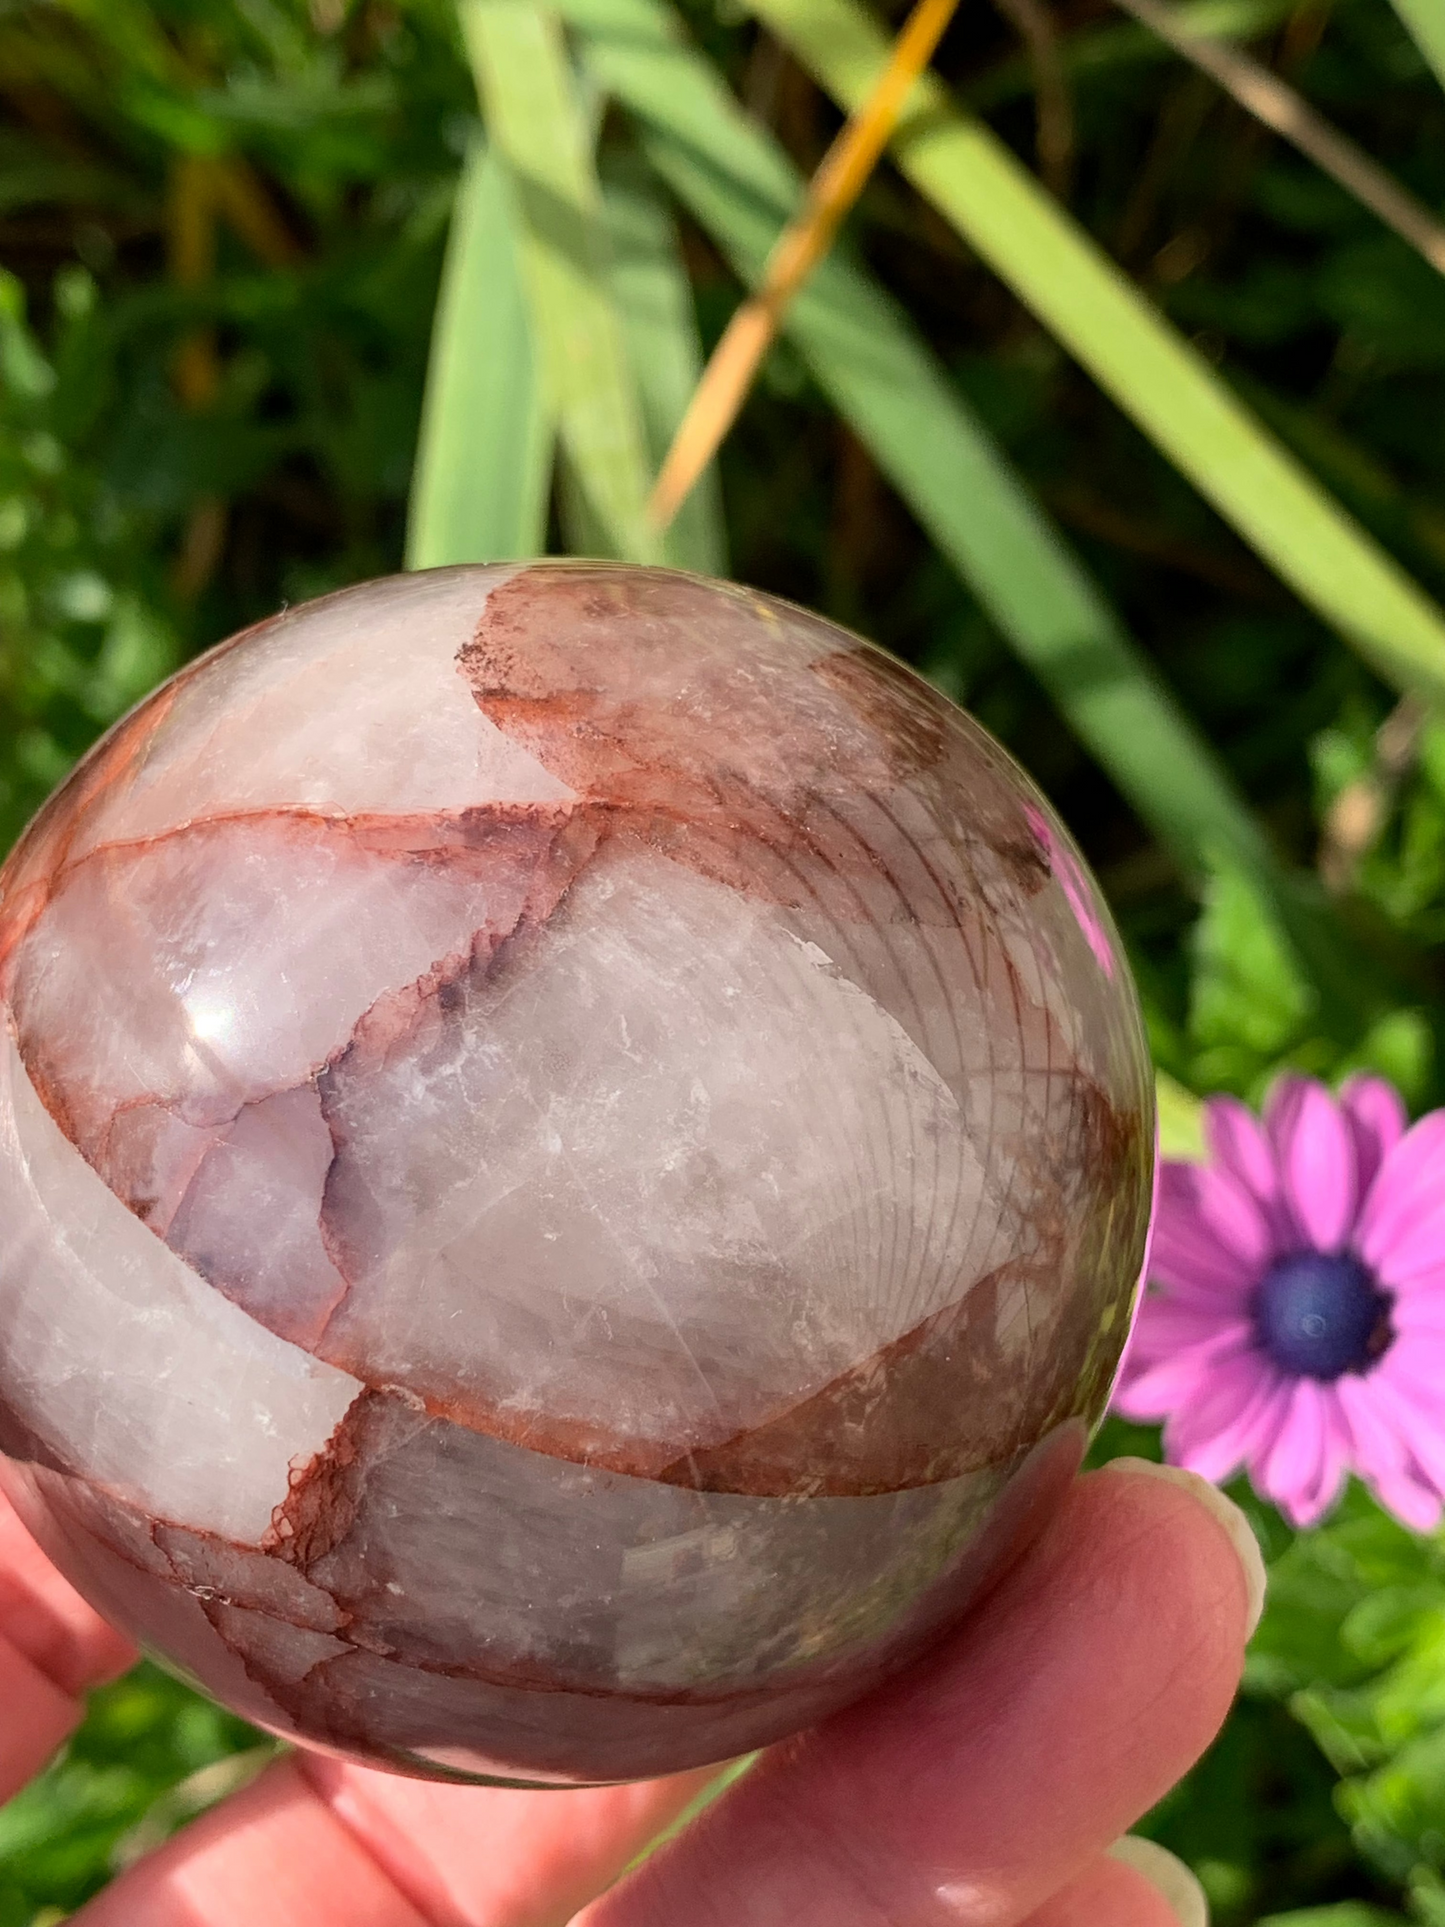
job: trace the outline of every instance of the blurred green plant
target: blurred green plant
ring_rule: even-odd
[[[179,642],[163,602],[163,565],[155,554],[146,524],[86,458],[98,415],[115,376],[111,332],[90,273],[77,264],[59,274],[53,292],[57,317],[51,354],[43,354],[26,322],[24,288],[13,275],[0,274],[0,634],[0,702],[7,752],[0,769],[0,818],[9,839],[95,734],[180,661]]]
[[[7,840],[94,734],[180,659],[284,602],[392,568],[575,548],[731,571],[866,630],[969,704],[1056,797],[1098,867],[1125,930],[1160,1063],[1167,1147],[1197,1148],[1196,1095],[1227,1088],[1255,1100],[1285,1063],[1335,1078],[1368,1063],[1395,1079],[1417,1110],[1445,1100],[1445,730],[1431,707],[1445,683],[1445,285],[1401,240],[1103,0],[1053,0],[1027,45],[1006,10],[963,9],[910,118],[835,251],[806,286],[717,465],[659,548],[640,508],[702,364],[884,46],[890,22],[834,0],[276,0],[10,0],[0,30],[0,815]],[[1148,1824],[1201,1871],[1221,1927],[1364,1927],[1445,1921],[1445,1550],[1401,1531],[1356,1488],[1333,1521],[1297,1538],[1245,1493],[1275,1576],[1243,1697],[1214,1750]],[[96,1696],[88,1723],[39,1785],[0,1812],[0,1927],[60,1919],[126,1860],[251,1773],[271,1746],[148,1667]],[[1438,6],[1415,0],[1191,0],[1195,29],[1241,40],[1437,214],[1445,205],[1445,116]],[[1158,1450],[1152,1436],[1111,1421],[1097,1451]]]
[[[28,1927],[43,1920],[55,1920],[79,1905],[139,1854],[158,1844],[188,1818],[249,1780],[276,1752],[275,1744],[148,1664],[93,1694],[85,1724],[48,1772],[0,1810],[0,1927]]]

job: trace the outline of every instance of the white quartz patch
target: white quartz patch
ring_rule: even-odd
[[[789,1407],[963,1295],[1007,1211],[985,1175],[953,1095],[901,1026],[813,945],[788,932],[775,909],[660,859],[636,857],[590,869],[543,932],[494,979],[471,987],[378,1061],[356,1051],[327,1079],[327,1115],[341,1150],[327,1190],[327,1230],[353,1285],[327,1330],[324,1354],[364,1366],[367,1377],[590,1425],[630,1439],[714,1443]]]
[[[180,824],[219,815],[291,806],[350,814],[403,814],[456,811],[497,803],[551,803],[568,801],[573,793],[482,713],[455,659],[472,635],[491,591],[516,573],[513,567],[410,576],[338,594],[283,616],[239,647],[227,648],[182,681],[139,761],[92,809],[73,847],[74,855],[110,842],[153,836]]]
[[[320,1450],[359,1390],[358,1382],[267,1332],[201,1280],[122,1205],[59,1130],[35,1093],[8,1035],[0,1052],[0,1350],[6,1361],[6,1399],[23,1423],[68,1464],[148,1513],[245,1543],[258,1543],[288,1488],[288,1470]]]
[[[84,1153],[111,1174],[101,1139],[120,1107],[149,1101],[176,1105],[194,1127],[229,1121],[243,1105],[305,1081],[342,1045],[378,996],[412,983],[444,958],[467,955],[475,932],[508,933],[521,912],[534,870],[528,854],[503,848],[490,868],[369,852],[338,826],[281,817],[199,826],[150,846],[97,852],[74,868],[25,940],[17,962],[13,1000],[22,1051],[35,1076],[60,1095]]]

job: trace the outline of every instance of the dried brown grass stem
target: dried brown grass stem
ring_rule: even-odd
[[[660,530],[669,525],[736,418],[789,303],[810,272],[825,255],[891,137],[912,86],[928,63],[957,6],[957,0],[917,0],[873,94],[843,127],[818,168],[798,216],[782,232],[768,260],[759,289],[738,308],[704,370],[658,476],[649,505],[649,515]]]
[[[1445,274],[1445,227],[1403,186],[1314,109],[1291,87],[1239,49],[1190,30],[1180,19],[1176,8],[1162,0],[1118,0],[1119,5],[1217,82],[1255,118],[1286,139],[1415,248],[1438,271]]]

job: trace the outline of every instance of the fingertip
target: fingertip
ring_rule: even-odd
[[[1236,1557],[1244,1587],[1246,1643],[1257,1628],[1267,1596],[1267,1575],[1257,1538],[1245,1514],[1223,1492],[1200,1475],[1186,1469],[1133,1457],[1123,1457],[1110,1461],[1101,1471],[1113,1477],[1154,1479],[1189,1495],[1224,1533]]]
[[[764,1760],[692,1828],[583,1917],[587,1927],[661,1927],[682,1917],[689,1896],[706,1896],[689,1917],[701,1927],[747,1917],[811,1925],[878,1918],[874,1895],[892,1895],[897,1916],[927,1927],[958,1919],[1027,1921],[1031,1927],[1166,1927],[1172,1905],[1141,1870],[1105,1859],[1107,1848],[1185,1773],[1219,1731],[1237,1687],[1253,1593],[1232,1533],[1192,1480],[1136,1476],[1128,1465],[1076,1481],[1054,1518],[972,1615],[910,1672]],[[1178,1927],[1198,1927],[1197,1895],[1194,1910]]]
[[[1209,1927],[1209,1909],[1206,1895],[1196,1876],[1184,1862],[1157,1843],[1138,1836],[1125,1835],[1109,1851],[1109,1857],[1129,1867],[1147,1881],[1164,1899],[1182,1927]]]
[[[1031,1913],[1020,1927],[1208,1927],[1208,1912],[1202,1889],[1186,1867],[1163,1849],[1133,1836],[1126,1836]]]
[[[79,1723],[82,1709],[78,1701],[64,1692],[17,1647],[0,1632],[0,1702],[5,1710],[0,1725],[0,1802],[7,1800],[44,1768]]]

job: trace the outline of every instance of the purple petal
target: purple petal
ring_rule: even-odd
[[[1422,1198],[1415,1213],[1401,1222],[1375,1266],[1381,1282],[1391,1290],[1402,1292],[1434,1287],[1445,1260],[1445,1196],[1427,1201]]]
[[[1394,1429],[1387,1424],[1377,1401],[1370,1393],[1365,1378],[1354,1374],[1346,1374],[1333,1382],[1336,1398],[1351,1435],[1354,1463],[1367,1478],[1377,1476],[1380,1471],[1401,1468],[1405,1460],[1403,1445]]]
[[[1340,1093],[1340,1105],[1354,1140],[1357,1169],[1357,1194],[1363,1200],[1386,1155],[1405,1133],[1408,1120],[1403,1102],[1395,1088],[1381,1077],[1358,1073],[1346,1082]]]
[[[1441,1432],[1437,1392],[1438,1378],[1412,1381],[1397,1375],[1385,1380],[1377,1374],[1372,1376],[1367,1388],[1381,1404],[1388,1398],[1388,1419],[1401,1438],[1407,1457],[1430,1486],[1438,1492],[1445,1492],[1445,1433]]]
[[[1387,1286],[1396,1287],[1429,1270],[1445,1264],[1445,1112],[1435,1111],[1415,1124],[1386,1154],[1360,1215],[1355,1238],[1356,1249]]]
[[[1257,1451],[1250,1464],[1251,1478],[1257,1489],[1276,1503],[1296,1526],[1310,1526],[1319,1515],[1315,1500],[1325,1454],[1326,1432],[1324,1401],[1320,1385],[1312,1379],[1295,1380],[1286,1396],[1285,1417],[1265,1450]]]
[[[1420,1274],[1394,1296],[1390,1314],[1391,1327],[1398,1336],[1415,1333],[1428,1334],[1445,1334],[1445,1266]]]
[[[1396,1341],[1379,1361],[1372,1376],[1383,1375],[1387,1382],[1399,1377],[1417,1384],[1432,1401],[1438,1401],[1441,1387],[1445,1382],[1445,1334],[1415,1329],[1407,1333],[1397,1333]]]
[[[1147,1290],[1139,1302],[1133,1326],[1116,1374],[1116,1391],[1130,1387],[1142,1372],[1183,1348],[1212,1339],[1228,1316],[1228,1308],[1214,1298],[1204,1305],[1184,1300],[1159,1289]]]
[[[1257,1117],[1235,1097],[1222,1095],[1209,1098],[1203,1108],[1204,1137],[1214,1161],[1248,1189],[1268,1212],[1279,1197],[1279,1172],[1273,1148]]]
[[[1129,1417],[1142,1420],[1165,1419],[1200,1394],[1220,1368],[1252,1345],[1253,1334],[1251,1326],[1242,1323],[1222,1330],[1205,1342],[1174,1351],[1132,1370],[1114,1397],[1115,1407]]]
[[[1225,1332],[1250,1331],[1249,1322],[1238,1317],[1238,1308],[1232,1304],[1214,1302],[1204,1305],[1161,1291],[1151,1291],[1140,1306],[1135,1332],[1136,1347],[1141,1357],[1158,1358],[1184,1347],[1208,1341]]]
[[[1352,1225],[1356,1206],[1356,1158],[1352,1134],[1328,1090],[1314,1079],[1293,1079],[1277,1110],[1277,1127],[1271,1129],[1279,1158],[1285,1199],[1301,1235],[1314,1247],[1327,1252],[1339,1249]]]
[[[1428,1531],[1438,1522],[1441,1510],[1440,1497],[1425,1480],[1390,1419],[1393,1404],[1388,1387],[1378,1385],[1378,1373],[1367,1379],[1348,1374],[1336,1381],[1335,1390],[1351,1432],[1355,1467],[1374,1489],[1383,1504],[1413,1530]]]
[[[1172,1415],[1164,1430],[1167,1458],[1219,1484],[1229,1478],[1283,1418],[1285,1383],[1256,1350],[1235,1357],[1211,1375],[1210,1384],[1188,1406]]]
[[[1445,1367],[1445,1344],[1437,1339],[1421,1339],[1417,1336],[1398,1340],[1369,1375],[1368,1382],[1395,1417],[1395,1429],[1410,1446],[1419,1430],[1433,1430],[1445,1416],[1438,1398]]]
[[[1262,1115],[1264,1130],[1282,1167],[1284,1150],[1293,1128],[1294,1118],[1305,1091],[1312,1081],[1301,1074],[1286,1071],[1275,1078],[1265,1098]]]
[[[1324,1431],[1324,1439],[1319,1474],[1314,1491],[1307,1502],[1311,1508],[1311,1522],[1324,1516],[1337,1501],[1350,1463],[1351,1441],[1349,1430],[1333,1386],[1322,1387]]]
[[[1161,1168],[1151,1264],[1154,1276],[1187,1293],[1237,1295],[1251,1288],[1272,1253],[1273,1243],[1258,1203],[1238,1181],[1223,1172],[1196,1165],[1165,1161]]]
[[[1258,1280],[1259,1268],[1247,1266],[1222,1249],[1203,1228],[1181,1217],[1164,1224],[1161,1218],[1153,1243],[1150,1278],[1155,1284],[1166,1287],[1176,1300],[1206,1308],[1218,1305],[1233,1308],[1246,1298]]]
[[[1431,1487],[1407,1469],[1366,1476],[1381,1503],[1407,1526],[1419,1533],[1433,1532],[1440,1522],[1442,1507],[1440,1496]]]

